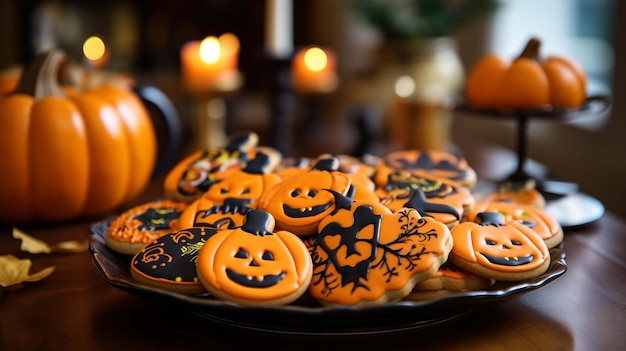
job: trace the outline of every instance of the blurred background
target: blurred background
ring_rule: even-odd
[[[562,179],[577,182],[582,190],[600,199],[611,211],[626,217],[620,198],[626,195],[626,153],[625,90],[626,3],[615,0],[510,0],[476,1],[398,0],[394,1],[286,0],[178,0],[86,1],[72,0],[3,0],[0,4],[0,67],[5,73],[19,70],[39,52],[51,48],[61,48],[76,62],[85,62],[83,44],[88,37],[97,35],[105,42],[108,54],[107,61],[91,68],[131,76],[138,82],[158,86],[172,100],[179,114],[185,137],[192,138],[198,129],[198,106],[217,95],[222,103],[220,115],[226,115],[223,129],[226,134],[242,129],[255,130],[261,137],[261,143],[271,144],[275,116],[270,101],[276,92],[275,82],[276,62],[293,57],[302,49],[315,45],[326,50],[335,76],[325,88],[306,86],[292,90],[288,127],[297,155],[315,156],[321,152],[356,154],[380,153],[393,148],[418,147],[413,139],[428,140],[433,148],[445,148],[457,138],[472,138],[516,149],[516,125],[514,120],[489,118],[465,114],[450,108],[462,98],[465,80],[472,66],[484,55],[492,52],[510,58],[517,57],[530,37],[540,37],[544,55],[557,54],[573,58],[583,66],[589,78],[589,93],[612,96],[613,104],[609,111],[563,123],[535,119],[529,125],[528,156],[548,167],[551,174]],[[182,50],[187,42],[233,33],[240,43],[236,67],[242,81],[233,89],[207,88],[201,97],[191,92],[184,79]],[[287,6],[287,37],[271,33],[276,16],[283,16],[279,6]],[[417,113],[433,115],[437,122],[428,127],[407,125],[409,116]],[[287,45],[285,56],[271,48],[278,41]],[[428,136],[412,137],[411,128],[428,130]]]

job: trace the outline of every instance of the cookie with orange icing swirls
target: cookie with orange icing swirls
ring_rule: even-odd
[[[264,153],[257,152],[254,158],[247,163],[244,169],[231,172],[228,177],[219,180],[210,186],[202,196],[187,207],[181,216],[179,222],[181,227],[207,226],[219,228],[228,228],[232,229],[242,225],[247,211],[257,208],[258,201],[267,190],[282,181],[280,176],[271,172],[272,167],[279,161]]]
[[[557,220],[544,211],[533,206],[514,202],[509,200],[497,200],[492,201],[479,201],[475,206],[473,210],[466,214],[466,220],[473,221],[479,212],[497,212],[503,214],[505,222],[518,222],[525,225],[534,231],[545,241],[548,248],[552,248],[560,244],[563,240],[564,235],[562,227]]]
[[[412,172],[419,171],[426,175],[450,180],[462,186],[473,189],[477,181],[477,175],[474,169],[470,166],[465,158],[456,154],[449,152],[437,150],[417,150],[413,149],[392,152],[385,155],[376,170],[375,179],[377,186],[383,186],[387,181],[388,175],[396,171],[403,170]]]
[[[346,196],[351,188],[350,176],[338,171],[338,162],[336,158],[330,158],[318,160],[314,167],[309,170],[290,177],[269,189],[260,199],[258,208],[268,212],[275,218],[277,228],[289,231],[297,235],[307,235],[316,233],[319,222],[325,217],[334,211],[337,206],[335,196],[324,189],[329,189]]]
[[[129,255],[134,255],[147,244],[159,237],[178,229],[178,220],[183,211],[187,207],[187,203],[170,200],[159,200],[139,205],[129,209],[118,216],[109,224],[105,241],[108,247],[117,252]]]
[[[429,211],[425,211],[439,221],[444,223],[451,228],[458,224],[464,213],[472,209],[475,202],[474,197],[468,189],[459,185],[452,181],[422,174],[405,171],[397,171],[388,174],[388,179],[384,184],[376,189],[376,193],[380,199],[379,200],[393,211],[396,211],[405,206],[413,191],[420,190],[423,194],[427,203],[445,205],[451,207],[455,211]]]
[[[256,133],[250,132],[232,135],[227,146],[213,148],[206,150],[199,150],[186,157],[172,168],[166,176],[164,183],[164,191],[167,198],[173,199],[179,201],[192,202],[199,198],[210,186],[218,180],[215,176],[215,172],[221,172],[221,178],[227,177],[229,171],[234,171],[243,168],[249,159],[251,153],[257,145],[258,141],[258,137]]]
[[[309,285],[312,275],[312,262],[308,249],[298,236],[286,231],[274,231],[275,220],[269,213],[259,210],[251,210],[246,215],[246,221],[241,228],[221,230],[207,240],[199,254],[196,266],[198,277],[205,288],[213,295],[219,299],[233,302],[243,305],[283,305],[291,303],[303,295]]]
[[[338,209],[319,223],[317,240],[312,242],[313,279],[309,288],[310,295],[325,305],[370,306],[400,300],[408,295],[416,284],[434,275],[442,264],[446,261],[453,244],[450,231],[446,225],[429,217],[422,217],[416,209],[406,208],[393,212],[379,202],[364,200],[354,200],[348,207]],[[343,195],[334,193],[338,198]]]
[[[218,229],[210,228],[189,228],[161,236],[141,249],[131,260],[131,276],[137,281],[145,285],[185,294],[199,294],[206,291],[198,279],[196,271],[196,262],[198,254],[207,239],[216,233]]]
[[[481,212],[476,215],[475,220],[461,223],[452,230],[454,246],[450,255],[451,262],[472,273],[495,280],[510,281],[519,281],[529,279],[545,273],[550,263],[550,255],[548,247],[540,236],[527,226],[516,221],[505,222],[503,214],[496,212]]]

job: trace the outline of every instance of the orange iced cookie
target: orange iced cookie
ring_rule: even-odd
[[[344,195],[351,189],[351,182],[349,176],[338,171],[338,161],[334,158],[320,159],[312,169],[290,177],[269,189],[260,199],[258,208],[268,212],[275,218],[277,228],[281,230],[287,230],[297,235],[309,235],[317,232],[317,226],[321,220],[336,210],[335,196],[324,189],[329,189]]]
[[[193,153],[185,158],[173,167],[167,175],[164,182],[164,190],[166,197],[180,201],[192,202],[199,198],[210,186],[218,180],[215,175],[216,172],[222,172],[221,177],[223,178],[227,176],[227,172],[237,170],[243,168],[249,159],[258,142],[258,136],[254,133],[248,132],[232,136],[227,146],[222,148],[214,148],[207,150],[200,150]]]
[[[561,225],[551,216],[544,211],[533,206],[514,202],[509,200],[502,200],[498,201],[481,201],[476,204],[473,210],[466,214],[467,221],[474,221],[477,214],[481,212],[497,212],[503,214],[505,222],[518,222],[525,225],[534,231],[545,241],[548,248],[552,248],[558,245],[562,242],[564,234]]]
[[[221,230],[207,240],[199,254],[196,266],[198,276],[202,284],[211,294],[220,299],[244,305],[283,305],[295,301],[305,292],[309,285],[312,275],[312,263],[308,249],[296,235],[286,231],[273,231],[275,222],[269,213],[259,210],[252,210],[247,213],[245,223],[241,228]]]
[[[505,222],[503,214],[496,212],[482,212],[477,214],[473,222],[463,222],[452,230],[454,246],[450,255],[451,262],[468,271],[477,275],[497,280],[510,281],[520,281],[541,275],[548,269],[550,262],[549,250],[542,238],[527,226],[516,221]]]
[[[404,208],[395,213],[376,201],[356,200],[349,207],[341,208],[335,213],[323,219],[319,226],[317,240],[312,243],[313,277],[309,290],[311,296],[326,305],[374,305],[399,300],[407,296],[418,282],[427,279],[436,273],[442,263],[446,261],[453,244],[450,231],[446,225],[429,217],[422,217],[416,209]]]
[[[140,250],[131,261],[131,276],[140,283],[166,290],[187,294],[198,294],[206,291],[198,279],[196,271],[196,262],[198,254],[207,239],[216,233],[217,229],[209,228],[188,228],[180,231],[167,234],[156,239]]]
[[[228,228],[232,229],[242,225],[247,211],[256,208],[260,197],[270,188],[281,181],[280,176],[271,172],[272,167],[278,162],[273,157],[262,152],[257,152],[254,159],[250,160],[243,169],[231,172],[226,178],[220,179],[209,187],[202,196],[187,207],[181,216],[179,222],[179,227],[207,226],[219,228]]]
[[[387,181],[376,189],[376,193],[380,199],[381,202],[393,211],[396,211],[405,206],[412,193],[417,190],[421,191],[426,200],[425,205],[429,204],[437,204],[451,207],[454,211],[441,207],[429,205],[431,210],[426,209],[427,213],[439,221],[444,223],[451,228],[458,224],[464,213],[472,208],[475,202],[474,198],[470,191],[466,188],[446,179],[412,173],[408,171],[396,171],[388,174]]]
[[[498,188],[495,192],[488,194],[485,200],[492,201],[510,201],[533,206],[542,210],[545,206],[545,199],[541,193],[535,188],[535,181],[530,182],[508,182],[501,185]]]
[[[428,279],[419,283],[414,287],[414,291],[437,291],[441,290],[454,291],[468,291],[480,290],[488,288],[492,283],[490,279],[479,276],[469,272],[447,261],[439,269],[435,275]]]
[[[477,176],[475,171],[463,157],[446,151],[430,150],[402,150],[389,153],[383,157],[383,160],[377,168],[375,178],[376,186],[382,186],[387,182],[388,174],[399,170],[416,171],[420,171],[427,175],[450,180],[470,189],[473,189],[477,181]]]
[[[136,206],[126,211],[117,217],[111,222],[107,231],[106,240],[106,245],[113,250],[128,255],[135,255],[141,248],[155,239],[178,229],[178,220],[183,210],[187,207],[187,203],[170,200],[160,200]]]

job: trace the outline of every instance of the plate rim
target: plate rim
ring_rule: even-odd
[[[197,296],[186,295],[141,284],[133,280],[128,268],[119,266],[116,261],[127,260],[129,267],[132,256],[115,252],[107,247],[105,241],[106,231],[110,218],[92,224],[89,247],[93,262],[105,282],[123,291],[144,297],[169,301],[183,305],[193,313],[207,320],[250,330],[295,334],[344,335],[384,332],[393,332],[424,327],[453,319],[481,305],[504,301],[522,294],[545,286],[560,277],[567,271],[566,256],[562,243],[557,247],[550,249],[551,263],[545,274],[520,282],[497,282],[486,290],[456,292],[446,296],[421,301],[411,300],[403,300],[375,306],[308,306],[292,304],[283,306],[244,306],[207,297],[208,294]],[[337,330],[321,326],[312,326],[305,331],[299,329],[297,325],[290,325],[294,318],[317,323],[337,320],[341,322],[357,321],[365,317],[386,318],[399,310],[406,312],[407,316],[397,322],[375,328],[364,325],[353,327],[346,326]],[[254,317],[267,314],[273,317],[261,324],[256,323]],[[115,273],[115,269],[128,269],[123,276]],[[236,320],[229,324],[224,314]],[[434,319],[429,323],[419,323],[428,318]],[[286,320],[276,320],[282,318]]]

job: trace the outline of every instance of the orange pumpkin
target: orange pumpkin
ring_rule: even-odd
[[[0,96],[11,92],[17,87],[21,73],[22,69],[20,66],[15,66],[6,69],[0,72]]]
[[[576,62],[569,58],[561,56],[550,56],[543,60],[539,58],[540,41],[533,37],[528,43],[520,56],[512,61],[495,54],[486,55],[473,67],[469,74],[466,95],[469,104],[475,108],[528,109],[540,108],[546,106],[561,108],[573,108],[581,106],[586,101],[586,73]]]
[[[14,93],[0,97],[0,160],[3,170],[0,174],[0,221],[13,223],[38,220],[45,221],[63,221],[82,216],[91,216],[105,213],[136,197],[147,185],[154,167],[157,149],[155,132],[148,114],[140,99],[130,91],[108,86],[82,92],[77,89],[62,89],[57,79],[66,59],[62,52],[54,51],[39,55],[25,72]]]

